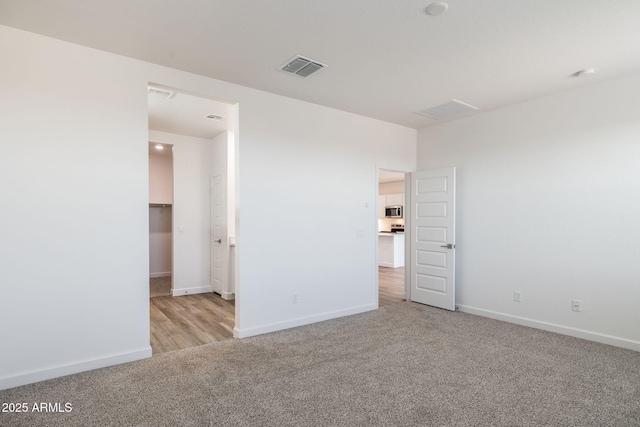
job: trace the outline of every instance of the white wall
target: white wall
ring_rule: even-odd
[[[150,142],[173,144],[173,204],[172,208],[173,220],[173,272],[172,283],[174,296],[197,293],[210,292],[210,185],[212,142],[211,140],[150,130],[149,137]]]
[[[173,201],[173,168],[172,147],[168,146],[161,152],[150,152],[149,157],[149,204],[167,204],[167,208],[155,206],[149,208],[149,267],[150,277],[156,277],[171,276],[172,268],[172,210],[171,205]]]
[[[150,278],[171,276],[172,272],[172,209],[169,204],[165,207],[159,206],[150,206],[149,211],[149,274]]]
[[[377,308],[376,274],[377,217],[376,206],[378,186],[376,175],[378,167],[399,170],[414,170],[416,131],[382,122],[285,98],[263,95],[247,103],[240,102],[240,178],[238,184],[240,200],[237,257],[239,267],[237,281],[237,298],[241,303],[235,334],[241,337]],[[292,294],[298,294],[300,303],[292,304]]]
[[[423,129],[418,134],[418,170],[457,166],[457,303],[463,310],[634,349],[640,350],[640,313],[637,304],[640,299],[640,197],[640,75],[634,75]],[[573,298],[582,301],[582,311],[578,313],[570,310]],[[513,291],[522,291],[523,302],[513,302]]]
[[[149,203],[162,204],[173,204],[173,165],[172,152],[170,151],[167,153],[149,153]],[[172,150],[172,147],[167,147],[163,150]]]
[[[240,104],[240,126],[237,130],[236,211],[237,264],[236,269],[236,335],[246,336],[375,308],[376,178],[377,167],[399,170],[415,169],[416,131],[398,126],[135,60],[0,26],[0,54],[6,66],[0,67],[0,138],[3,150],[0,162],[3,201],[8,207],[0,224],[1,289],[0,322],[10,326],[0,331],[0,389],[149,356],[148,223],[148,150],[147,83],[152,82]],[[181,216],[176,186],[174,216]],[[197,224],[184,222],[185,234],[194,231]],[[300,293],[300,303],[292,304],[293,292]],[[329,210],[329,206],[341,205],[341,212]]]
[[[129,60],[0,26],[0,54],[4,64],[0,69],[0,138],[2,149],[0,157],[0,180],[2,187],[3,216],[0,222],[0,287],[0,324],[5,325],[0,332],[0,388],[150,356],[148,297],[148,168],[146,85],[139,67],[132,69]]]

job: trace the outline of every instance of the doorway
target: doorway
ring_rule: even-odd
[[[150,291],[151,346],[154,354],[201,345],[232,338],[235,325],[235,284],[231,282],[234,276],[227,271],[236,264],[229,257],[231,242],[235,243],[235,139],[237,123],[237,104],[228,103],[168,87],[149,83],[149,140],[152,148],[161,145],[171,148],[171,175],[164,187],[171,196],[159,203],[151,198],[152,167],[150,163],[150,203],[162,213],[163,223],[169,231],[170,259],[167,270],[171,280],[170,294],[156,296]],[[233,227],[225,225],[224,238],[215,254],[225,262],[215,264],[218,272],[225,272],[222,276],[214,274],[214,264],[212,248],[212,201],[219,190],[211,187],[213,176],[224,176],[224,216]],[[217,277],[218,293],[213,292],[213,281]],[[221,294],[220,286],[224,291],[224,298]]]
[[[406,213],[408,209],[406,185],[407,186],[406,172],[383,169],[377,169],[377,180],[378,197],[377,206],[377,229],[378,233],[377,246],[378,307],[399,304],[407,299],[406,278],[407,267],[405,261],[408,232],[405,235],[405,224],[409,228],[406,219]]]

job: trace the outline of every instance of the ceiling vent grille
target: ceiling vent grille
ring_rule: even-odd
[[[159,88],[149,86],[148,89],[148,93],[149,95],[154,97],[166,99],[170,99],[173,96],[174,92],[167,90]]]
[[[301,77],[305,78],[326,67],[326,65],[309,59],[301,56],[296,56],[280,67],[280,70]]]
[[[455,100],[434,107],[414,112],[416,113],[436,120],[440,120],[457,116],[479,109],[477,107]]]

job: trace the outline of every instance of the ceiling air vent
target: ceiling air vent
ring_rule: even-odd
[[[478,110],[478,108],[454,99],[454,100],[434,107],[414,112],[420,115],[434,119],[439,120],[461,115],[473,111]]]
[[[148,89],[148,93],[149,95],[154,97],[166,99],[170,99],[173,95],[174,94],[172,91],[164,89],[149,86]]]
[[[301,56],[296,56],[280,67],[280,70],[289,73],[305,78],[318,71],[327,66],[326,65],[309,59]]]

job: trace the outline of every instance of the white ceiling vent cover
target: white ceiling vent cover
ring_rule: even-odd
[[[461,115],[478,109],[477,107],[455,100],[434,107],[414,112],[420,115],[434,119],[439,120]]]
[[[166,99],[170,99],[173,95],[174,94],[172,91],[164,89],[149,86],[148,89],[148,93],[149,95],[154,97]]]
[[[326,67],[326,65],[310,59],[300,56],[296,56],[288,61],[279,68],[282,71],[293,74],[297,76],[305,78],[318,71]]]

